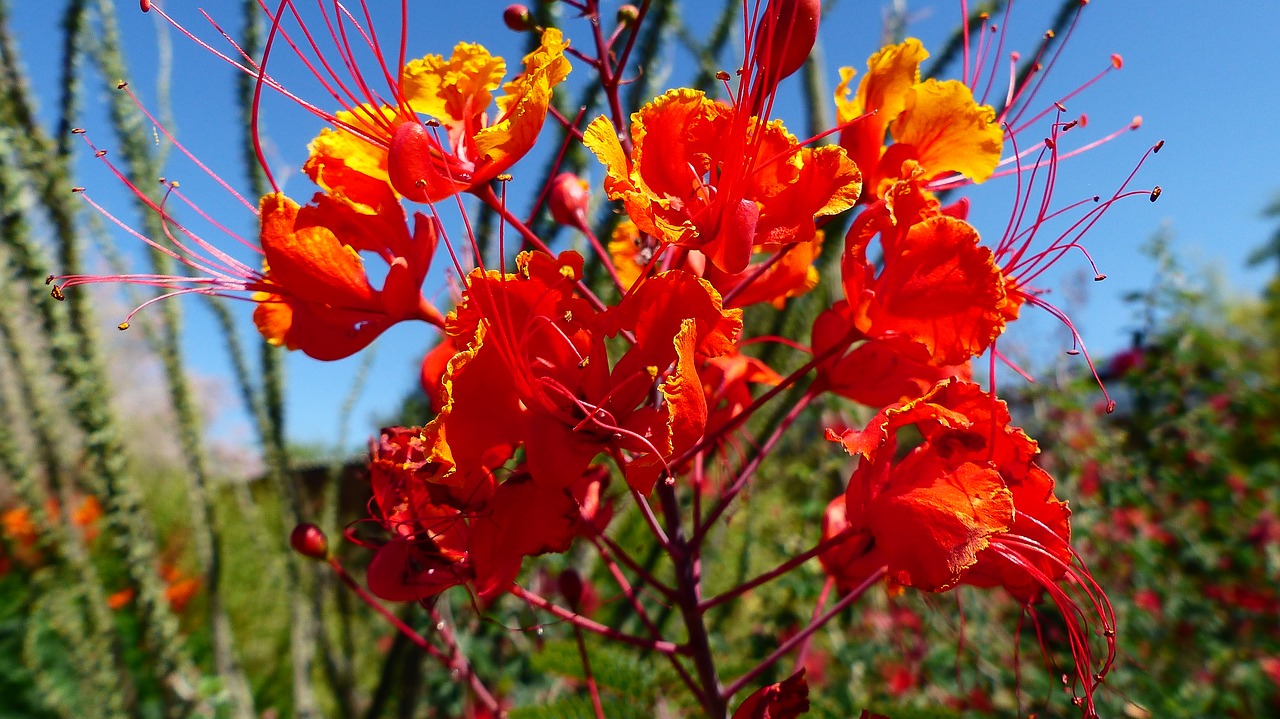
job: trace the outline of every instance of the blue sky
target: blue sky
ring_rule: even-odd
[[[1280,2],[1223,3],[1211,12],[1192,0],[1093,0],[1050,79],[1043,100],[1065,94],[1106,66],[1112,53],[1122,53],[1125,65],[1067,105],[1071,114],[1088,113],[1089,125],[1077,140],[1104,135],[1142,115],[1143,127],[1062,166],[1055,198],[1063,202],[1113,191],[1150,145],[1164,138],[1165,149],[1146,164],[1134,184],[1163,187],[1160,202],[1134,201],[1118,204],[1088,236],[1087,245],[1108,281],[1089,284],[1086,302],[1071,301],[1075,321],[1098,357],[1125,346],[1136,321],[1120,297],[1150,284],[1153,270],[1137,249],[1163,224],[1174,232],[1177,249],[1190,267],[1220,269],[1233,293],[1257,293],[1269,270],[1244,268],[1244,257],[1275,229],[1259,213],[1280,186],[1277,162],[1274,119],[1280,116],[1280,58],[1272,35],[1280,26]],[[179,136],[200,158],[235,185],[243,188],[230,70],[186,39],[171,33],[173,121]],[[499,17],[505,2],[477,0],[465,3],[418,1],[411,10],[409,53],[447,52],[459,40],[476,40],[511,59],[518,58],[520,38],[502,27]],[[288,360],[290,434],[295,440],[324,445],[336,440],[338,412],[362,358],[320,364],[295,353]],[[347,443],[359,443],[416,383],[416,363],[435,336],[421,324],[394,328],[376,343],[369,386],[355,407]],[[863,69],[880,36],[882,3],[842,0],[823,21],[822,37],[833,85],[839,64]],[[304,198],[312,189],[295,173],[320,122],[286,103],[272,100],[264,108],[264,128],[270,139],[270,157],[286,191]],[[49,3],[18,3],[11,12],[38,93],[55,87],[58,60],[52,43],[60,9]],[[128,47],[132,86],[154,104],[156,70],[164,56],[152,17],[136,12],[131,2],[125,5],[121,27]],[[224,348],[199,300],[183,304],[190,328],[184,344],[192,369],[204,375],[226,375]],[[253,236],[251,217],[187,163],[174,161],[165,173],[182,180],[185,192],[235,230]],[[938,48],[959,17],[958,3],[911,3],[910,34]],[[982,232],[1000,232],[1007,217],[1011,184],[994,182],[966,191],[975,206],[971,220]],[[1049,321],[1031,319],[1009,335],[1010,348],[1047,364],[1065,347]],[[1046,27],[1053,1],[1017,1],[1008,30],[1014,49],[1028,51]],[[85,151],[81,153],[78,182],[124,218],[130,215],[127,197]],[[108,149],[111,134],[103,109],[106,92],[88,82],[81,124]],[[322,105],[324,96],[283,62],[275,68],[284,84]],[[1085,265],[1068,259],[1044,280],[1047,287],[1071,283]],[[238,3],[213,0],[206,5],[210,14],[234,29]],[[228,406],[217,424],[219,433],[235,434],[245,419],[238,407]],[[707,24],[710,3],[690,2],[688,23],[695,33]],[[194,11],[184,6],[177,14],[204,38],[217,39]],[[672,52],[651,71],[681,76],[682,55]],[[247,339],[253,338],[249,304],[236,306]],[[44,114],[53,115],[52,91],[42,93]],[[113,239],[127,251],[135,241],[118,232]],[[794,107],[775,113],[799,126]],[[104,332],[120,320],[103,316]],[[576,68],[579,82],[588,70]]]

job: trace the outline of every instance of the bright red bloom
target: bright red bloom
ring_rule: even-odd
[[[718,295],[704,282],[678,271],[648,279],[617,306],[601,314],[575,294],[575,282],[580,278],[582,257],[566,252],[557,260],[537,253],[520,255],[517,274],[472,272],[462,302],[448,320],[447,331],[463,349],[450,361],[445,377],[447,403],[436,421],[458,467],[496,468],[507,461],[517,446],[524,447],[530,473],[538,483],[562,487],[578,478],[597,454],[627,451],[632,458],[625,462],[628,482],[646,494],[671,457],[699,440],[706,423],[706,406],[696,368],[701,359],[730,352],[741,325],[740,312],[722,309]],[[612,364],[604,340],[623,334],[634,344]],[[665,400],[655,408],[649,401],[656,387]]]
[[[376,519],[392,537],[380,546],[369,567],[368,580],[371,592],[388,601],[415,601],[468,582],[485,601],[504,593],[518,575],[524,556],[565,551],[578,533],[600,531],[608,516],[599,507],[600,475],[588,472],[569,483],[569,487],[547,487],[534,482],[528,473],[519,469],[500,485],[487,473],[473,477],[469,485],[453,486],[440,483],[446,467],[435,460],[439,441],[430,427],[419,429],[396,428],[384,430],[381,440],[373,447],[370,469]]]

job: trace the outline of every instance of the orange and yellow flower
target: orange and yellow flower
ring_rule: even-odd
[[[311,145],[311,156],[302,169],[330,195],[372,212],[385,201],[384,187],[390,186],[407,199],[419,202],[434,202],[475,187],[482,186],[506,171],[533,147],[545,119],[554,89],[571,71],[564,54],[568,44],[559,31],[551,27],[543,32],[541,46],[524,58],[524,72],[503,85],[506,62],[476,43],[458,44],[449,58],[432,54],[408,63],[400,74],[398,87],[393,88],[397,107],[364,104],[334,114],[334,128],[323,130]],[[501,87],[504,95],[494,98],[494,91]]]
[[[411,236],[402,207],[395,201],[386,202],[376,214],[364,214],[329,196],[317,193],[314,205],[301,206],[279,193],[265,196],[261,203],[261,243],[264,255],[265,275],[256,285],[254,320],[261,334],[271,343],[303,351],[315,359],[328,360],[346,357],[364,348],[391,325],[403,320],[420,320],[443,326],[443,317],[422,296],[421,289],[437,243],[438,233],[435,220],[419,214]],[[381,290],[371,286],[360,252],[373,252],[387,261],[388,270]]]
[[[863,202],[870,202],[883,196],[893,181],[906,176],[902,163],[911,159],[923,168],[928,180],[957,173],[979,183],[989,178],[999,163],[1004,136],[994,109],[977,103],[970,88],[958,80],[920,79],[920,65],[929,55],[918,40],[910,38],[901,43],[884,47],[868,59],[868,72],[861,80],[855,94],[850,89],[856,72],[850,67],[841,68],[841,81],[835,93],[838,123],[847,126],[841,131],[840,144],[864,173]],[[886,132],[893,142],[885,147]]]
[[[843,151],[837,147],[803,148],[779,121],[765,121],[690,89],[675,89],[642,107],[631,119],[632,151],[627,155],[611,123],[601,116],[586,129],[584,141],[606,168],[605,190],[610,199],[622,200],[628,215],[638,229],[666,243],[701,252],[720,270],[735,275],[748,267],[754,247],[808,242],[815,236],[815,217],[836,214],[853,206],[861,189],[861,175]]]

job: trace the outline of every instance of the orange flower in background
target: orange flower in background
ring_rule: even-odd
[[[699,251],[724,272],[737,275],[747,267],[754,247],[769,244],[783,245],[811,241],[815,232],[814,218],[838,213],[852,207],[861,189],[861,175],[841,149],[833,147],[805,148],[777,121],[766,121],[689,89],[676,89],[650,102],[632,116],[631,136],[634,144],[629,157],[607,118],[598,118],[586,129],[584,141],[606,168],[605,190],[609,198],[623,201],[628,215],[640,232],[648,233],[664,243]]]
[[[364,214],[339,201],[317,194],[315,204],[302,207],[278,192],[264,197],[261,202],[261,239],[266,273],[253,300],[259,302],[253,317],[261,334],[271,343],[302,351],[315,359],[326,360],[341,359],[362,349],[393,324],[406,320],[422,320],[442,327],[444,318],[423,297],[420,291],[439,237],[435,219],[417,213],[414,233],[410,235],[403,209],[390,199],[376,214]],[[373,288],[359,253],[374,252],[387,262],[388,270],[381,290]]]
[[[172,611],[179,614],[183,612],[189,603],[199,591],[202,581],[197,577],[186,577],[179,568],[173,565],[162,565],[159,571],[160,577],[166,584],[164,595]]]
[[[0,529],[7,538],[22,549],[30,549],[35,545],[39,537],[38,529],[32,519],[30,510],[24,507],[16,507],[4,511],[0,516]]]
[[[564,54],[568,44],[558,29],[543,30],[540,46],[524,58],[524,71],[506,84],[501,83],[507,63],[478,44],[460,43],[449,58],[431,54],[407,64],[400,73],[398,86],[391,88],[396,107],[375,107],[366,103],[334,114],[333,129],[324,129],[311,145],[311,156],[302,169],[329,194],[360,207],[377,208],[387,185],[406,198],[418,202],[435,202],[457,193],[482,186],[510,168],[532,148],[543,125],[554,87],[566,78],[571,68]],[[494,91],[501,87],[504,94],[495,100]],[[496,105],[496,114],[488,114],[491,105]]]
[[[109,609],[117,611],[127,606],[134,598],[136,593],[133,588],[130,587],[114,592],[107,597],[106,602]]]
[[[918,40],[910,38],[899,44],[886,46],[868,59],[868,70],[852,97],[850,87],[856,72],[850,67],[841,68],[841,81],[835,93],[838,123],[847,125],[840,135],[840,144],[864,173],[863,202],[870,202],[883,196],[892,182],[906,176],[901,165],[909,159],[920,164],[928,180],[957,173],[979,183],[989,178],[999,163],[1003,142],[1003,130],[997,122],[994,108],[977,104],[969,87],[957,80],[920,79],[919,65],[929,55]],[[886,149],[886,131],[893,142]]]

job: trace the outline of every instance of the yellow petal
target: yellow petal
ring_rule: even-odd
[[[401,87],[410,105],[416,112],[434,117],[450,127],[468,122],[486,110],[492,101],[492,91],[498,87],[506,70],[505,61],[500,57],[493,56],[481,44],[461,43],[454,47],[453,55],[447,60],[439,55],[429,55],[406,64]]]
[[[499,117],[494,124],[476,133],[475,142],[477,152],[484,161],[483,173],[487,176],[495,176],[508,168],[527,153],[534,145],[543,125],[551,100],[553,88],[565,79],[572,67],[563,54],[568,45],[558,30],[551,28],[544,31],[541,46],[524,58],[525,71],[504,86],[504,96],[498,99]]]
[[[999,163],[1002,147],[1003,131],[995,121],[994,108],[977,104],[969,88],[957,80],[939,81],[931,79],[914,87],[906,96],[906,104],[891,130],[895,142],[913,145],[916,150],[915,156],[928,177],[934,177],[947,172],[957,172],[979,183],[990,177]]]

